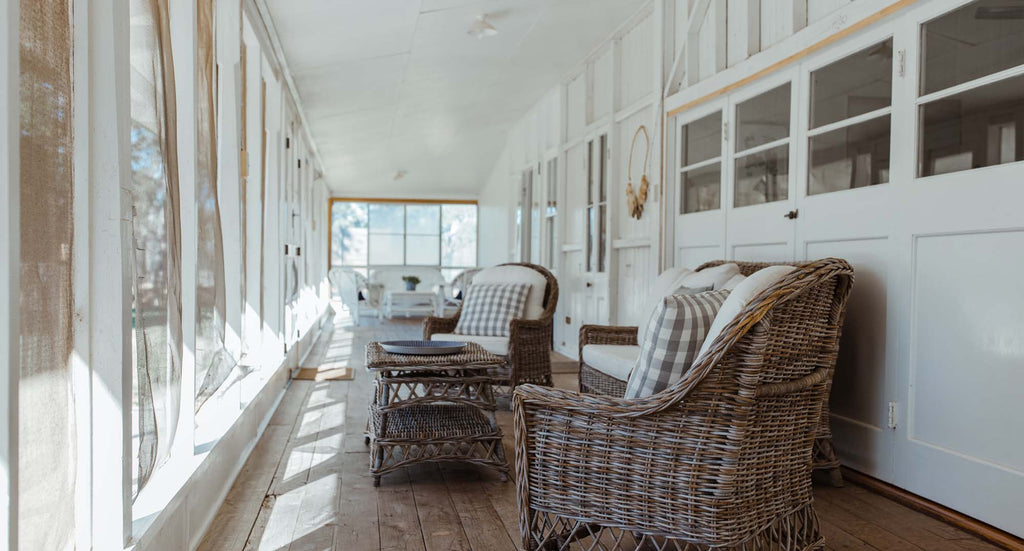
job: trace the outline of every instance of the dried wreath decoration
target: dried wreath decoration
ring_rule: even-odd
[[[646,173],[650,151],[650,138],[644,125],[640,125],[633,137],[629,157],[627,172],[627,183],[626,188],[627,206],[630,216],[639,220],[642,216],[645,204],[648,196],[649,182]],[[642,131],[645,142],[645,157],[638,192],[634,192],[634,187],[632,183],[632,162],[637,139],[640,135]]]

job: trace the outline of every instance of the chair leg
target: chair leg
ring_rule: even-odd
[[[816,438],[814,446],[814,471],[822,473],[815,479],[834,487],[842,487],[844,483],[837,454],[830,438]]]

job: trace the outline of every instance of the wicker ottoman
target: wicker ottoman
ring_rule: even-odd
[[[370,343],[366,349],[366,367],[376,374],[374,396],[370,408],[367,431],[367,443],[371,446],[370,469],[376,487],[382,475],[412,463],[428,461],[462,461],[489,467],[497,471],[504,482],[508,479],[509,468],[502,444],[502,432],[495,418],[496,403],[488,371],[502,365],[502,358],[489,353],[475,343],[470,343],[458,354],[434,356],[401,355],[388,353],[377,343]]]

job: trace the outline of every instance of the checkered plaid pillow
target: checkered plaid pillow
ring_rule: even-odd
[[[512,320],[522,317],[531,285],[527,283],[517,284],[481,284],[470,285],[462,305],[462,310],[454,333],[458,334],[482,336],[510,336],[510,324]]]
[[[690,295],[672,295],[665,297],[649,320],[646,334],[637,363],[628,380],[624,398],[637,398],[654,394],[668,388],[684,377],[696,358],[719,309],[729,294],[726,289]]]

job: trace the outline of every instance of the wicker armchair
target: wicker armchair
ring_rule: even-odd
[[[516,449],[517,492],[524,549],[566,549],[577,539],[586,549],[675,549],[790,550],[821,549],[824,543],[813,506],[811,481],[812,449],[834,367],[853,271],[844,260],[826,259],[802,266],[754,298],[739,317],[727,326],[704,357],[676,385],[657,394],[634,400],[526,385],[516,388],[513,399]]]
[[[538,265],[523,263],[509,263],[501,266],[523,266],[539,272],[547,282],[544,292],[542,315],[537,319],[516,319],[511,322],[508,352],[504,368],[493,374],[496,385],[513,388],[524,383],[529,383],[547,386],[552,384],[550,356],[553,338],[553,319],[558,300],[559,290],[556,278],[546,269]],[[453,333],[461,313],[461,306],[452,317],[429,317],[423,321],[423,338],[429,340],[433,334]]]
[[[590,394],[601,394],[620,397],[625,393],[627,381],[610,376],[586,364],[583,360],[583,347],[590,344],[637,345],[637,326],[610,326],[586,325],[581,327],[579,335],[580,368],[579,373],[579,391]],[[826,395],[818,437],[815,441],[814,470],[823,472],[827,477],[828,483],[834,486],[843,486],[843,481],[839,461],[833,444],[829,414],[828,395]],[[748,276],[766,267],[778,265],[790,265],[799,266],[804,263],[780,262],[756,262],[717,260],[707,262],[699,266],[696,271],[729,263],[736,263],[742,275]]]

